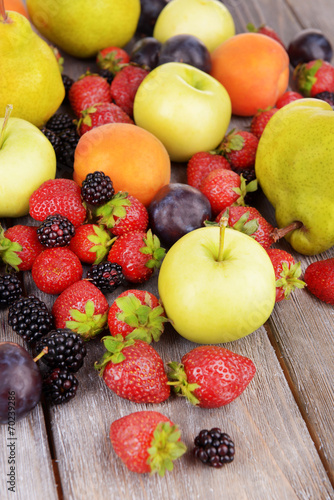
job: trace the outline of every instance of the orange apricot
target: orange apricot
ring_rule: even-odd
[[[289,58],[285,49],[276,41],[265,35],[257,33],[241,33],[230,38],[215,49],[211,54],[212,64],[211,75],[223,85],[231,98],[233,114],[243,116],[252,116],[260,109],[274,106],[277,100],[287,89],[289,78]]]
[[[4,0],[4,4],[6,11],[14,11],[19,13],[28,18],[28,13],[26,8],[25,5],[22,0]]]
[[[120,123],[111,123],[94,128],[82,136],[79,141],[75,153],[73,178],[80,186],[89,172],[102,171],[111,178],[115,191],[125,191],[137,198],[147,207],[157,191],[162,187],[170,182],[171,170],[170,158],[165,147],[154,135],[136,125]]]

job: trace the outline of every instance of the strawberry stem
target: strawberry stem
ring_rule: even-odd
[[[5,129],[6,129],[10,115],[13,109],[13,105],[12,104],[8,104],[6,107],[4,120],[1,131],[0,136],[0,148],[1,150],[4,140]],[[0,0],[0,4],[1,2],[3,0]]]
[[[276,228],[274,230],[270,235],[273,240],[275,243],[289,233],[297,229],[301,229],[303,227],[303,223],[300,221],[295,221],[285,227],[280,229]]]
[[[221,217],[219,225],[220,229],[220,237],[219,246],[218,257],[217,261],[219,262],[223,261],[224,242],[225,232],[228,222],[228,217],[223,217],[225,216]]]

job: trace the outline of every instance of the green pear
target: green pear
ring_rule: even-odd
[[[334,245],[334,112],[329,104],[318,99],[307,98],[298,100],[283,107],[270,119],[259,142],[255,166],[256,175],[264,193],[275,209],[276,219],[279,229],[294,223],[296,227],[285,236],[295,250],[303,255],[313,255],[325,251]]]
[[[52,116],[61,104],[65,95],[65,91],[58,64],[54,54],[48,44],[44,41],[33,30],[29,21],[19,13],[9,11],[5,13],[1,9],[2,0],[0,3],[0,57],[1,61],[0,82],[0,117],[4,117],[6,104],[13,104],[12,116],[24,119],[39,127],[45,124],[48,119]]]
[[[100,50],[109,46],[121,47],[130,41],[136,30],[140,13],[140,0],[47,0],[27,0],[27,5],[30,18],[37,29],[50,41],[73,56],[84,58],[93,56]]]

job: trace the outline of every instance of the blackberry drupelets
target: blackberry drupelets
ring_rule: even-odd
[[[77,127],[76,126],[73,119],[69,114],[65,113],[61,113],[57,114],[54,114],[48,121],[45,126],[47,129],[52,131],[57,134],[69,129],[74,129]]]
[[[75,228],[68,218],[59,214],[55,214],[53,215],[49,215],[39,226],[37,230],[37,236],[40,243],[44,246],[48,248],[68,246],[75,232]]]
[[[43,392],[47,398],[48,398],[55,404],[61,404],[67,402],[74,397],[75,397],[78,386],[78,381],[74,375],[66,369],[55,368],[54,370],[47,374],[43,381]]]
[[[18,299],[22,295],[23,291],[22,287],[21,282],[17,274],[7,274],[0,277],[0,309],[7,307]]]
[[[106,262],[101,263],[92,265],[87,274],[87,279],[90,281],[98,288],[102,291],[108,293],[113,291],[119,286],[126,283],[126,281],[124,276],[120,265],[116,263]]]
[[[99,206],[104,204],[110,200],[113,196],[115,192],[113,186],[113,184],[109,176],[105,175],[102,171],[96,171],[87,175],[82,184],[81,191],[81,195],[84,201],[94,206]]]
[[[17,300],[10,306],[8,316],[8,322],[15,332],[23,338],[28,344],[32,344],[39,340],[51,330],[53,326],[53,319],[52,315],[48,310],[46,304],[36,297],[30,294],[28,297],[22,297]]]
[[[202,430],[194,440],[195,445],[194,452],[195,457],[205,464],[216,468],[220,468],[225,464],[233,461],[235,452],[234,444],[229,435],[223,432],[218,428],[213,428],[210,430]]]

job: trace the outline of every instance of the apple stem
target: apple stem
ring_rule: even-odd
[[[4,23],[8,23],[12,21],[9,18],[5,9],[4,2],[4,0],[0,0],[0,18],[1,16]]]
[[[0,148],[1,150],[4,140],[4,136],[6,127],[11,113],[13,109],[13,105],[10,104],[6,106],[6,108],[5,115],[3,124],[0,135]],[[0,1],[1,3],[1,0]]]
[[[282,238],[287,234],[294,230],[299,229],[303,227],[303,223],[300,221],[295,221],[293,222],[287,226],[279,229],[280,228],[275,228],[271,234],[272,235],[270,235],[275,243]]]
[[[218,261],[219,262],[223,261],[224,241],[225,235],[225,230],[227,226],[228,222],[228,218],[226,217],[221,217],[219,224],[220,230],[220,240],[219,244]]]

